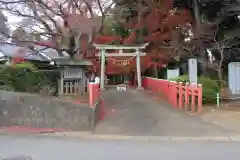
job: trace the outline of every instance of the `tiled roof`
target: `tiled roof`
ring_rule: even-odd
[[[16,54],[22,49],[26,50],[25,51],[26,59],[37,60],[43,61],[44,60],[49,60],[49,58],[59,58],[59,55],[56,50],[49,48],[48,48],[41,46],[35,46],[36,48],[36,52],[40,51],[38,52],[42,55],[36,54],[34,54],[34,51],[27,48],[26,48],[19,46],[7,44],[0,44],[0,52],[5,56],[13,57],[18,55]]]

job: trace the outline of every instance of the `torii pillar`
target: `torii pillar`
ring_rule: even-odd
[[[100,80],[100,88],[101,90],[105,90],[104,83],[105,85],[105,54],[106,50],[105,49],[101,49],[101,54],[100,52],[101,56],[101,73],[100,77],[101,75]]]
[[[137,82],[138,86],[137,89],[142,90],[143,90],[142,83],[141,68],[141,67],[140,52],[138,48],[136,51],[137,56],[136,57],[136,62],[137,76]]]

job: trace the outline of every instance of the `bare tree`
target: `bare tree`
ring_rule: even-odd
[[[219,81],[222,82],[223,82],[223,65],[226,61],[230,60],[231,56],[234,56],[235,59],[238,59],[238,54],[234,54],[236,50],[235,50],[240,43],[240,41],[238,35],[236,31],[228,33],[225,33],[224,36],[220,37],[217,36],[218,30],[218,25],[214,30],[206,32],[203,34],[196,37],[196,40],[200,39],[204,44],[205,45],[201,47],[204,47],[208,52],[208,54],[214,59],[212,59],[208,62],[208,66],[214,70],[216,70],[218,74]],[[202,61],[200,60],[199,60],[200,62]],[[238,49],[237,52],[239,51]]]
[[[207,25],[201,33],[197,34],[194,35],[190,37],[189,41],[186,42],[182,41],[179,42],[178,45],[173,45],[178,51],[180,50],[185,54],[195,58],[203,65],[208,67],[214,70],[218,73],[218,78],[220,82],[223,82],[223,68],[224,62],[229,61],[232,55],[236,59],[238,59],[239,54],[234,54],[239,52],[239,50],[237,46],[240,44],[240,40],[236,31],[232,32],[226,33],[222,36],[221,37],[217,36],[218,30],[218,26],[211,25]],[[199,48],[201,48],[207,51],[208,57],[209,57],[207,61],[204,61],[199,54],[198,49]],[[198,42],[201,41],[201,43]],[[201,46],[198,45],[201,44]]]
[[[7,14],[16,16],[23,21],[16,27],[20,28],[19,30],[25,32],[33,37],[41,37],[47,40],[51,40],[51,43],[42,43],[35,39],[23,38],[16,38],[14,34],[1,31],[0,32],[7,37],[13,41],[9,42],[6,42],[16,45],[25,43],[28,44],[30,43],[45,46],[46,48],[50,48],[54,49],[62,56],[64,51],[68,53],[72,57],[81,50],[80,40],[82,35],[87,35],[90,45],[93,40],[96,34],[100,32],[103,27],[103,23],[105,16],[108,11],[113,5],[115,1],[107,0],[10,0],[0,0],[0,9],[6,12]],[[3,43],[7,43],[2,41],[1,41]]]
[[[5,38],[4,34],[1,34],[2,33],[9,33],[9,29],[7,24],[8,20],[7,22],[7,18],[2,12],[2,10],[0,10],[0,37],[1,40],[5,40],[6,36]]]
[[[240,59],[239,48],[240,41],[239,36],[239,31],[234,31],[226,33],[220,37],[217,34],[219,30],[217,25],[209,24],[202,26],[202,31],[197,33],[193,31],[193,28],[188,24],[187,24],[179,30],[175,30],[171,35],[173,37],[172,40],[160,46],[162,48],[171,49],[175,53],[174,56],[187,57],[192,57],[198,60],[202,66],[206,66],[214,70],[218,73],[219,82],[223,82],[223,69],[224,63],[228,61],[232,58],[236,59]],[[200,48],[206,51],[208,56],[208,60],[204,60],[201,56],[201,53],[199,49]],[[180,35],[179,31],[181,31]]]

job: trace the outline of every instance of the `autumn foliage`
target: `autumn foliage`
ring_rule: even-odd
[[[137,44],[137,33],[134,29],[146,28],[148,34],[142,37],[142,43],[150,43],[152,47],[149,46],[147,50],[147,56],[141,57],[142,65],[143,70],[150,67],[161,67],[165,65],[168,58],[171,58],[170,51],[168,55],[164,55],[162,49],[156,46],[166,40],[171,40],[172,36],[173,30],[180,30],[181,26],[185,25],[188,20],[189,22],[189,15],[187,10],[178,10],[174,9],[172,4],[170,0],[168,0],[163,3],[160,8],[155,7],[151,9],[147,15],[140,18],[138,17],[133,18],[125,24],[125,28],[133,30],[128,37],[123,38],[122,40],[120,36],[99,36],[95,38],[95,43],[103,44],[107,44],[111,43],[115,40],[120,40],[123,45]],[[108,60],[107,72],[111,73],[111,74],[123,72],[129,73],[130,71],[135,69],[136,64],[134,59],[132,59],[130,64],[126,66],[117,66],[113,64],[112,60]],[[129,57],[121,57],[121,59],[129,59]],[[157,63],[151,59],[158,59]],[[119,59],[116,56],[115,59]]]
[[[52,37],[52,42],[35,42],[35,44],[55,49],[59,52],[63,48],[63,44],[65,45],[69,54],[73,54],[72,58],[84,58],[92,61],[95,65],[97,72],[100,70],[100,61],[98,57],[94,56],[95,50],[91,43],[106,44],[114,44],[117,42],[123,45],[137,44],[142,43],[150,43],[146,50],[147,56],[141,57],[141,66],[143,70],[153,66],[156,67],[161,67],[166,64],[168,59],[172,57],[171,51],[164,49],[160,47],[163,42],[167,40],[171,40],[173,37],[173,33],[176,34],[181,31],[181,26],[184,26],[189,20],[189,15],[187,10],[180,10],[174,8],[171,0],[167,0],[155,1],[153,0],[148,2],[148,5],[143,6],[148,9],[143,12],[139,9],[136,11],[143,13],[132,17],[125,21],[124,28],[131,32],[126,36],[118,35],[114,36],[110,35],[98,35],[96,31],[101,30],[102,26],[101,19],[105,16],[94,16],[90,18],[87,15],[87,8],[79,8],[81,12],[79,13],[75,10],[73,6],[68,8],[68,12],[63,14],[62,17],[64,21],[64,25],[56,27],[56,31],[61,30],[61,32],[54,35],[61,35],[56,38]],[[113,74],[119,74],[128,73],[136,69],[136,65],[135,58],[132,58],[128,63],[128,65],[116,65],[112,59],[108,58],[107,63],[106,72]],[[81,31],[80,42],[75,41],[75,46],[72,46],[71,41],[71,37],[76,38],[80,30]],[[117,60],[125,60],[132,57],[112,57]],[[146,30],[146,34],[139,34],[139,30],[144,30]],[[64,36],[67,40],[67,43],[60,42]],[[61,7],[60,3],[59,5],[56,5],[57,8]],[[58,2],[54,0],[54,5]],[[89,0],[91,5],[93,1]],[[60,37],[61,40],[57,39]]]

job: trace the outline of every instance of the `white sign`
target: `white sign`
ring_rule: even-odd
[[[81,68],[65,68],[63,71],[63,75],[64,79],[73,78],[82,78],[83,76],[83,69]]]
[[[167,79],[175,78],[179,76],[179,68],[175,69],[168,69],[167,72]]]
[[[188,70],[189,80],[190,84],[197,84],[197,80],[198,82],[197,77],[197,59],[192,59],[194,58],[188,60]]]
[[[239,95],[240,93],[240,62],[232,62],[228,64],[228,82],[229,90],[231,94]]]
[[[117,91],[120,92],[126,92],[127,88],[128,87],[124,84],[121,84],[117,86]]]
[[[100,79],[97,75],[95,78],[95,83],[99,84],[100,83]]]

